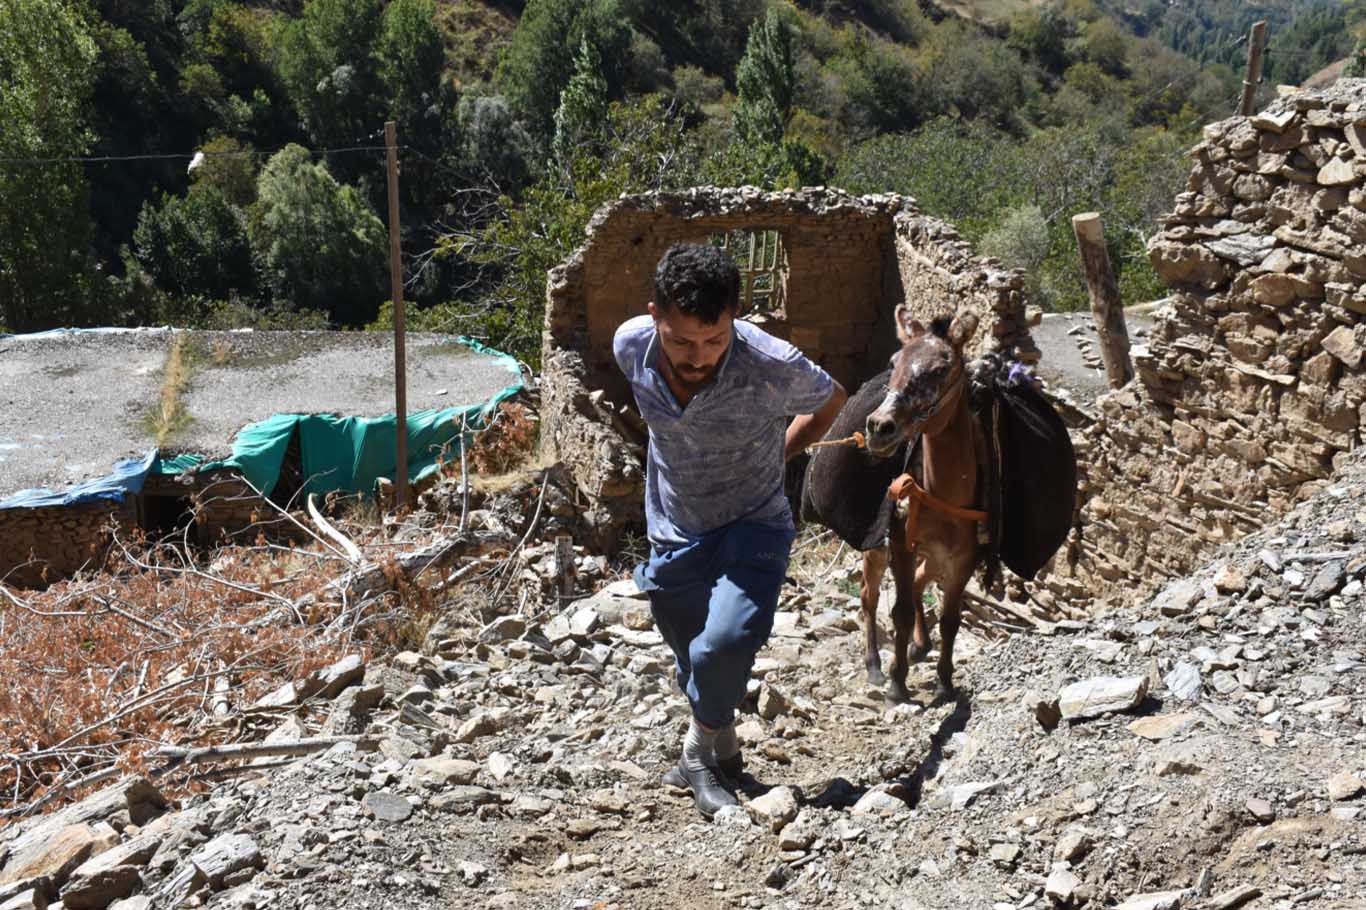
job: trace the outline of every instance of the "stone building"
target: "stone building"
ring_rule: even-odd
[[[549,275],[542,383],[542,441],[550,457],[563,461],[587,500],[587,516],[608,543],[624,523],[640,516],[643,488],[643,436],[626,383],[611,355],[611,338],[618,324],[645,311],[653,292],[653,273],[661,254],[676,241],[731,243],[741,267],[748,318],[803,350],[851,390],[883,369],[897,346],[892,314],[898,304],[909,304],[922,319],[970,308],[981,317],[973,353],[997,348],[1030,362],[1038,357],[1028,331],[1021,273],[973,256],[970,246],[947,224],[924,216],[911,199],[894,195],[854,197],[828,187],[769,193],[752,188],[725,189],[702,187],[679,193],[630,196],[604,206],[591,221],[584,244]]]

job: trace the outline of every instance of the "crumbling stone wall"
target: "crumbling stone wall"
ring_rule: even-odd
[[[230,470],[192,476],[188,485],[169,475],[148,475],[140,494],[126,496],[122,503],[106,501],[65,506],[0,509],[0,580],[23,587],[40,587],[72,575],[81,570],[100,568],[112,543],[111,530],[116,526],[128,530],[148,527],[147,511],[154,496],[185,501],[186,513],[194,518],[189,540],[208,547],[262,531],[273,537],[290,537],[300,533],[243,480]]]
[[[684,192],[626,197],[603,207],[591,220],[584,245],[549,274],[542,382],[542,440],[549,456],[563,462],[589,503],[586,518],[609,546],[623,524],[641,517],[645,434],[626,383],[612,357],[611,340],[617,325],[645,311],[653,292],[653,272],[662,253],[675,242],[701,242],[728,231],[778,231],[784,252],[782,310],[749,317],[777,336],[790,340],[851,390],[882,369],[897,346],[892,317],[897,304],[909,304],[922,319],[969,309],[981,318],[973,352],[1002,348],[1030,361],[1038,358],[1028,332],[1021,274],[978,257],[950,226],[921,215],[913,200],[892,194],[856,197],[825,187],[769,194],[753,188],[724,189],[705,186]]]
[[[1341,80],[1332,87],[1285,96],[1254,117],[1235,117],[1207,126],[1203,142],[1190,152],[1195,162],[1186,191],[1149,247],[1150,260],[1174,293],[1160,315],[1149,346],[1133,348],[1140,380],[1100,400],[1103,419],[1079,438],[1085,470],[1080,526],[1047,586],[1078,601],[1094,591],[1124,594],[1191,571],[1215,546],[1272,523],[1295,504],[1325,486],[1345,453],[1358,446],[1366,419],[1366,93],[1366,80]]]
[[[122,503],[106,501],[69,506],[0,509],[0,579],[9,584],[27,587],[40,586],[72,575],[84,568],[96,568],[102,565],[110,542],[109,527],[114,522],[129,525],[136,523],[136,506],[131,496]]]

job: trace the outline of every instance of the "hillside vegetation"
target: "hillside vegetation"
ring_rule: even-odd
[[[955,222],[982,252],[1027,269],[1034,299],[1049,309],[1075,308],[1085,300],[1070,237],[1069,215],[1092,208],[1103,212],[1125,299],[1136,302],[1162,293],[1143,256],[1143,243],[1185,179],[1183,153],[1204,123],[1233,113],[1245,48],[1237,42],[1255,17],[1272,23],[1267,83],[1297,79],[1353,51],[1366,10],[1364,0],[1210,0],[1171,4],[1154,0],[686,0],[667,4],[644,0],[389,0],[147,0],[0,0],[0,321],[10,331],[65,325],[171,323],[195,326],[385,326],[389,318],[383,122],[396,119],[402,148],[402,219],[410,326],[473,334],[534,362],[538,353],[544,273],[578,243],[591,212],[620,193],[715,183],[776,187],[832,182],[855,192],[894,191],[915,195],[928,212]]]

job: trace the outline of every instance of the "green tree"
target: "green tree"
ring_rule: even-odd
[[[607,85],[601,74],[601,59],[595,46],[585,38],[581,42],[574,73],[561,95],[560,103],[555,115],[555,129],[552,145],[552,151],[556,164],[568,171],[575,153],[585,148],[594,149],[608,111]]]
[[[435,128],[439,115],[440,76],[444,60],[443,40],[435,22],[435,9],[431,0],[393,0],[384,11],[381,33],[374,51],[379,77],[388,95],[390,116],[398,122],[408,141],[426,135]]]
[[[339,184],[322,163],[312,163],[309,150],[292,144],[271,157],[258,180],[258,199],[249,222],[252,240],[277,307],[284,309],[318,309],[327,311],[336,323],[358,325],[373,319],[385,294],[386,262],[386,229],[353,187]]]
[[[1366,39],[1358,39],[1352,54],[1344,71],[1344,76],[1351,78],[1359,78],[1366,75]]]
[[[460,97],[456,112],[459,138],[456,156],[458,167],[482,183],[492,184],[495,188],[509,194],[519,191],[530,179],[535,143],[522,122],[517,120],[504,97],[470,93]]]
[[[59,160],[42,163],[0,163],[0,320],[15,332],[80,320],[88,303],[87,252],[92,232],[85,181],[80,165]],[[64,159],[85,154],[93,140],[88,121],[96,47],[85,23],[69,4],[58,0],[0,0],[0,121],[0,159]]]
[[[856,135],[865,138],[871,134],[907,131],[932,118],[936,112],[932,86],[928,85],[924,63],[917,61],[907,49],[893,43],[865,36],[862,32],[855,32],[852,38],[829,65],[829,69],[843,84],[849,107],[845,120]]]
[[[623,62],[632,37],[614,0],[528,0],[499,70],[498,80],[514,111],[525,117],[534,136],[547,144],[553,133],[553,117],[559,105],[560,95],[574,73],[576,51],[586,39],[595,49],[603,63],[601,74],[607,85],[609,97],[618,97],[623,80]]]
[[[1055,1],[1041,7],[1017,13],[1011,20],[1008,41],[1009,46],[1025,54],[1050,73],[1061,74],[1070,62],[1068,42],[1075,35],[1076,27],[1061,3]]]
[[[741,142],[775,144],[781,141],[791,117],[794,92],[794,52],[792,29],[777,8],[769,9],[764,19],[751,27],[746,50],[737,70],[738,101],[734,114],[734,125],[737,136]]]
[[[161,289],[178,296],[198,295],[219,300],[252,293],[255,282],[251,250],[242,216],[212,184],[201,184],[196,191],[185,197],[163,196],[158,207],[148,204],[143,207],[133,238],[135,256],[141,267]]]
[[[1026,287],[1032,302],[1052,310],[1049,290],[1045,287],[1039,269],[1049,254],[1052,241],[1047,223],[1039,207],[1031,203],[1008,209],[998,223],[983,236],[978,246],[982,255],[995,257],[1003,261],[1007,267],[1023,269],[1025,273]]]
[[[1081,50],[1086,60],[1096,65],[1108,75],[1122,78],[1127,72],[1127,57],[1130,40],[1121,27],[1109,18],[1101,18],[1087,25],[1081,41]]]
[[[309,0],[300,18],[287,25],[282,36],[279,60],[280,73],[310,136],[320,144],[348,143],[375,132],[383,119],[379,104],[379,78],[371,51],[382,24],[380,0]]]
[[[211,189],[219,193],[228,203],[243,210],[255,202],[257,175],[259,164],[258,155],[250,146],[230,137],[217,137],[204,143],[200,149],[204,154],[204,159],[191,173],[192,182],[190,192],[195,193]]]
[[[1001,128],[1017,128],[1021,109],[1033,82],[1029,67],[999,41],[984,34],[977,28],[961,22],[950,20],[936,26],[925,46],[930,62],[926,83],[933,111],[956,113],[968,119],[982,118]]]
[[[219,129],[244,137],[252,137],[262,144],[274,145],[297,131],[296,116],[275,62],[275,50],[286,16],[267,9],[221,0],[211,0],[211,4],[193,3],[180,15],[182,26],[191,34],[197,56],[217,74],[226,95],[215,110]]]

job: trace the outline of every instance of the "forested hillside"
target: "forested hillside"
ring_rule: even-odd
[[[409,324],[471,334],[535,360],[545,271],[573,248],[594,208],[621,192],[674,188],[705,182],[776,187],[827,182],[855,192],[899,191],[957,225],[982,251],[1028,269],[1036,302],[1069,309],[1085,301],[1070,238],[1070,214],[1101,209],[1128,302],[1161,293],[1143,257],[1143,243],[1185,179],[1183,153],[1202,123],[1233,113],[1250,21],[1270,22],[1270,51],[1264,96],[1359,48],[1366,0],[1186,0],[963,0],[676,0],[442,0],[0,0],[0,325],[18,332],[62,325],[170,323],[201,326],[384,325],[388,317],[383,122],[399,122],[407,295],[418,307]]]

